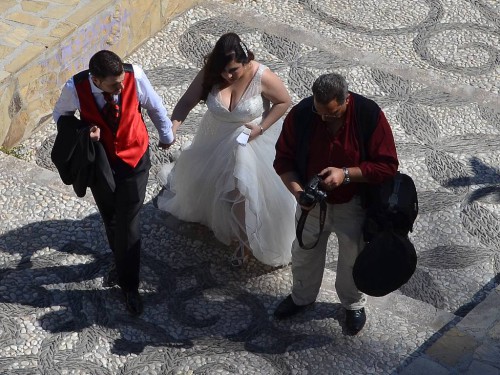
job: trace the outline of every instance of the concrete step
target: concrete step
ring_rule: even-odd
[[[428,373],[439,375],[452,374],[467,374],[496,375],[500,374],[500,315],[499,311],[500,301],[500,287],[496,287],[486,298],[469,312],[464,318],[444,332],[442,336],[422,352],[420,356],[401,372],[401,375],[414,375]]]

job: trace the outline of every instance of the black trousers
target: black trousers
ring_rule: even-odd
[[[116,185],[115,193],[101,186],[93,186],[91,190],[104,223],[109,245],[113,253],[118,277],[118,285],[125,291],[134,291],[138,289],[139,281],[141,238],[139,214],[144,202],[147,183],[151,164],[148,149],[134,169],[122,163],[112,166]]]

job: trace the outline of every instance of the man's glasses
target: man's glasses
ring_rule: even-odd
[[[317,115],[321,117],[322,120],[327,122],[330,121],[335,120],[341,117],[341,115],[336,115],[322,114],[318,113],[313,103],[312,108],[312,112]]]
[[[321,117],[321,120],[326,121],[324,122],[332,121],[336,120],[342,117],[343,113],[342,109],[341,111],[342,106],[346,103],[344,101],[344,104],[340,105],[336,111],[337,113],[333,115],[332,114],[328,115],[325,115],[318,112],[313,104],[311,109],[313,113]]]

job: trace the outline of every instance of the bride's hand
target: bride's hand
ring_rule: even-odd
[[[259,125],[249,124],[245,124],[245,126],[251,130],[251,134],[250,132],[248,143],[249,142],[261,135],[261,128]]]

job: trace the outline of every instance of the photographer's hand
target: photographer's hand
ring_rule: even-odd
[[[300,204],[301,198],[300,200],[301,195],[305,192],[302,190],[298,191],[294,194],[294,195],[298,204],[304,212],[305,211],[309,211],[313,209],[315,207],[316,203],[315,203],[311,205],[306,205]]]
[[[309,206],[303,206],[299,204],[300,197],[304,190],[303,186],[301,184],[297,174],[295,171],[291,171],[285,173],[280,176],[283,182],[290,192],[295,198],[297,202],[303,210],[310,211],[315,205]]]
[[[344,180],[344,173],[341,168],[331,167],[327,167],[321,171],[318,175],[322,178],[321,187],[324,191],[329,191],[333,190],[342,184]]]
[[[314,205],[308,206],[300,205],[301,209],[304,211],[308,212],[312,210],[316,205],[317,204],[312,204]]]

